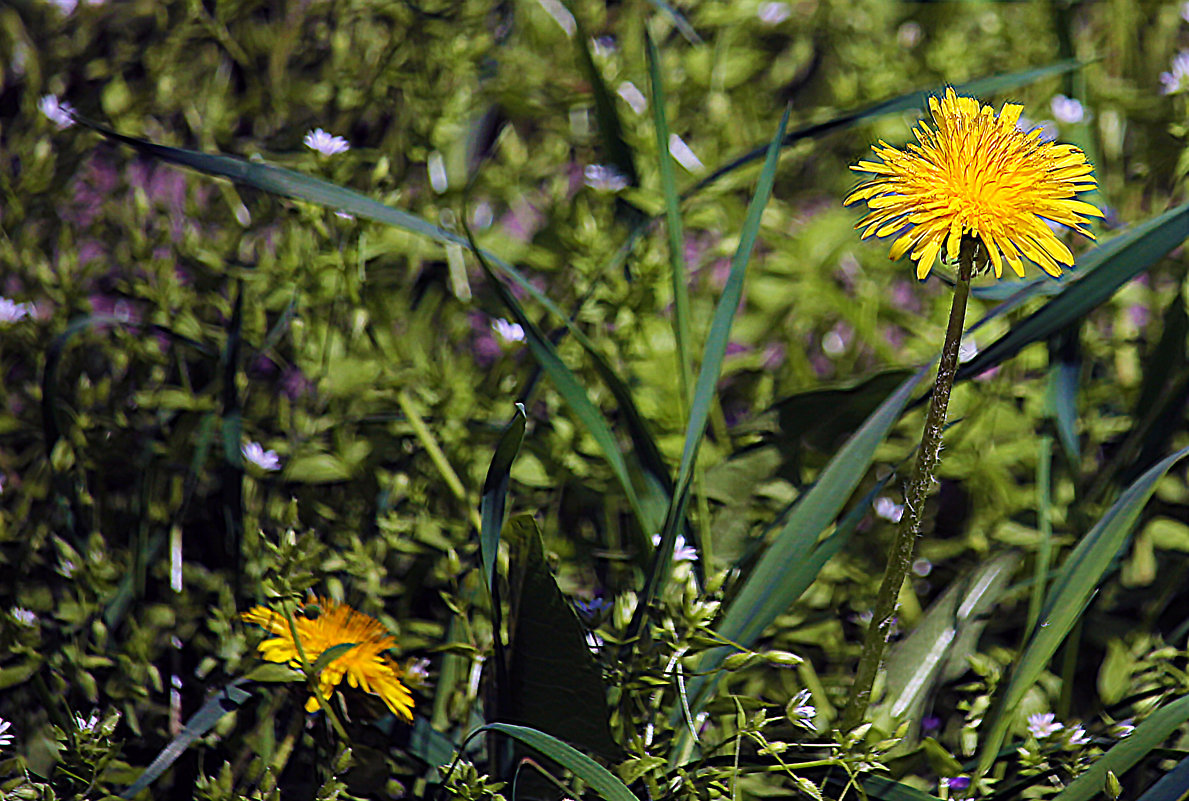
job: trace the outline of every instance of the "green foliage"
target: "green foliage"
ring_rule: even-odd
[[[16,798],[200,797],[733,799],[797,794],[813,798],[1089,798],[1103,792],[1175,798],[1185,756],[1189,485],[1177,461],[1186,445],[1185,205],[1189,93],[1159,91],[1185,31],[1179,8],[1073,2],[936,4],[843,0],[782,4],[375,2],[57,3],[15,0],[0,9],[0,296],[17,303],[0,332],[0,565],[0,669],[0,795]],[[883,564],[905,465],[919,439],[921,368],[935,358],[950,296],[942,279],[919,284],[851,230],[857,216],[839,206],[871,141],[907,142],[924,97],[948,83],[1043,120],[1057,92],[1081,100],[1088,114],[1057,129],[1091,156],[1109,219],[1066,280],[976,286],[967,341],[979,345],[954,392],[938,491],[928,500],[915,577],[900,592],[900,638],[885,664],[882,700],[857,730],[836,731]],[[298,602],[310,591],[344,600],[393,631],[417,718],[407,726],[364,690],[344,686],[329,699],[333,715],[304,713],[305,677],[283,664],[262,668],[238,614],[256,603]],[[302,143],[314,127],[346,137],[350,150],[327,156]],[[62,128],[42,110],[47,95],[72,103],[86,122]],[[1049,711],[1064,728],[1039,735],[1028,717]],[[318,673],[350,646],[323,648]]]

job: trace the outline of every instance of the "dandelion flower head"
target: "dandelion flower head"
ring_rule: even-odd
[[[318,676],[321,693],[328,697],[345,676],[351,686],[379,696],[394,714],[407,721],[412,721],[413,700],[409,691],[402,683],[400,667],[384,652],[396,645],[396,640],[379,621],[344,604],[327,598],[315,598],[312,604],[305,607],[306,613],[295,615],[297,635],[307,658],[312,665],[327,650],[342,644],[355,644],[327,664]],[[275,636],[262,642],[258,647],[265,660],[301,668],[300,657],[287,618],[261,605],[240,615],[245,621],[259,625]],[[318,699],[310,698],[304,706],[309,713],[318,710]],[[315,606],[321,611],[316,617],[308,612]]]
[[[929,104],[936,130],[923,120],[914,131],[918,141],[901,150],[882,141],[871,149],[882,161],[862,161],[851,169],[876,176],[857,187],[844,201],[845,206],[864,200],[871,212],[855,227],[863,229],[862,237],[898,235],[890,248],[890,258],[897,259],[908,253],[917,266],[917,278],[924,280],[944,246],[950,260],[957,259],[963,235],[977,239],[997,278],[1002,276],[1004,260],[1019,277],[1024,275],[1023,257],[1033,261],[1054,278],[1075,261],[1068,247],[1055,235],[1048,222],[1067,226],[1092,240],[1093,236],[1085,227],[1089,217],[1104,217],[1098,208],[1074,197],[1097,186],[1085,154],[1075,146],[1042,141],[1040,129],[1024,132],[1015,127],[1023,106],[1006,103],[998,114],[972,97],[959,97],[948,87],[943,98],[931,97]]]

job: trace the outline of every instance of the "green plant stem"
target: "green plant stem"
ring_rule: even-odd
[[[960,247],[958,275],[939,366],[928,410],[914,472],[906,492],[904,510],[878,595],[872,619],[866,635],[855,681],[839,727],[843,732],[850,731],[863,721],[870,702],[872,688],[884,655],[894,622],[898,596],[911,567],[917,538],[920,532],[925,501],[932,486],[939,458],[949,399],[958,365],[958,354],[978,240],[964,235]]]
[[[439,471],[451,492],[457,499],[469,508],[469,518],[471,523],[477,530],[481,529],[481,522],[477,509],[477,504],[471,504],[460,479],[450,464],[448,459],[406,392],[402,390],[397,393],[397,401],[408,422],[432,461]]]
[[[318,674],[314,672],[313,667],[307,656],[299,635],[292,605],[286,601],[282,607],[298,657],[309,686],[321,709],[326,715],[333,728],[343,743],[349,745],[351,741],[338,717],[321,690]]]

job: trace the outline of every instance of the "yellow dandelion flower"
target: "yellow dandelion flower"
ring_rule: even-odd
[[[320,607],[320,615],[296,615],[297,634],[307,658],[312,665],[326,650],[342,644],[354,643],[353,647],[331,660],[319,673],[319,686],[323,695],[329,697],[345,674],[350,685],[380,697],[394,714],[408,721],[412,720],[413,699],[401,680],[401,670],[384,651],[396,645],[396,640],[379,621],[350,607],[328,598],[315,598],[313,603]],[[301,668],[300,657],[287,618],[261,605],[241,614],[242,620],[260,625],[275,636],[260,643],[258,649],[265,660]],[[304,706],[309,713],[318,710],[318,700],[312,696]]]
[[[943,98],[930,98],[929,104],[936,130],[923,121],[914,131],[919,144],[911,143],[902,151],[882,141],[872,149],[881,162],[862,161],[851,169],[876,175],[849,194],[843,205],[865,201],[871,212],[855,226],[863,229],[862,238],[900,233],[890,248],[890,258],[897,259],[907,253],[917,264],[917,278],[924,280],[944,245],[951,260],[957,258],[962,237],[968,234],[978,239],[998,278],[1005,260],[1017,275],[1024,276],[1022,256],[1034,262],[1052,277],[1060,276],[1063,265],[1072,266],[1074,258],[1067,246],[1057,238],[1045,221],[1063,224],[1092,239],[1086,217],[1103,217],[1099,208],[1075,198],[1076,194],[1095,189],[1096,181],[1084,153],[1074,146],[1041,141],[1040,129],[1025,133],[1016,127],[1023,106],[1005,103],[998,115],[974,98],[958,96],[948,87]]]

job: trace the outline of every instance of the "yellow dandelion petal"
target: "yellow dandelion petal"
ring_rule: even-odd
[[[863,229],[861,237],[898,235],[890,249],[892,260],[909,254],[921,279],[926,277],[940,252],[956,259],[963,235],[978,238],[999,278],[1005,261],[1019,277],[1024,275],[1024,256],[1054,278],[1074,262],[1072,251],[1048,228],[1046,220],[1063,225],[1093,240],[1085,225],[1103,212],[1075,195],[1096,189],[1097,183],[1083,151],[1071,145],[1042,142],[1039,129],[1024,133],[1017,128],[1023,106],[1007,102],[998,113],[970,97],[959,97],[951,87],[940,97],[928,98],[933,125],[923,121],[913,130],[917,141],[899,149],[881,141],[871,149],[881,162],[863,160],[851,168],[875,176],[848,193],[843,205],[864,201],[871,212],[855,226]]]
[[[319,615],[303,614],[295,618],[298,639],[311,665],[326,651],[339,645],[353,644],[323,667],[318,677],[319,687],[324,696],[332,694],[345,676],[349,685],[380,697],[394,714],[408,721],[412,720],[413,698],[401,681],[401,670],[385,652],[396,645],[396,640],[379,621],[350,607],[328,598],[316,598],[314,602],[320,610]],[[258,605],[241,616],[244,620],[261,626],[275,636],[260,643],[258,649],[265,660],[300,667],[300,657],[286,617]],[[318,700],[312,696],[304,706],[308,712],[318,711]]]

